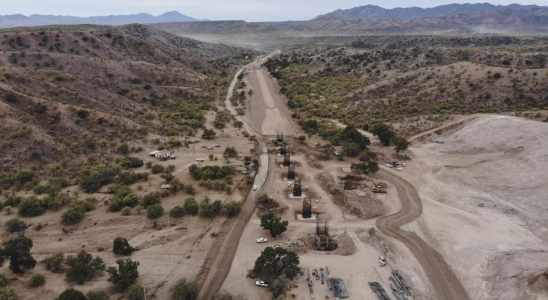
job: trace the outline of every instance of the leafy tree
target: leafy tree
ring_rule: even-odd
[[[172,300],[193,300],[197,297],[199,290],[198,284],[195,280],[193,281],[189,281],[186,279],[179,279],[170,289],[170,291]]]
[[[391,143],[395,145],[395,147],[394,149],[397,154],[406,150],[407,150],[410,144],[404,137],[393,137],[390,141]]]
[[[65,280],[68,282],[75,282],[80,285],[81,285],[86,281],[90,280],[94,278],[97,271],[104,271],[106,267],[103,261],[99,256],[93,259],[92,255],[88,253],[84,250],[82,250],[75,256],[67,256],[65,263],[68,267]]]
[[[104,291],[91,291],[86,294],[88,300],[110,300],[110,298],[106,292]]]
[[[158,204],[160,203],[160,194],[156,192],[153,192],[149,193],[144,196],[143,197],[142,202],[142,206],[145,208],[151,205]]]
[[[171,165],[169,165],[160,176],[162,178],[166,180],[166,183],[169,183],[174,177],[172,174],[172,173],[175,169],[175,166]]]
[[[26,229],[27,227],[26,223],[16,218],[11,218],[13,219],[8,220],[5,225],[10,233],[22,231]]]
[[[344,144],[344,153],[348,156],[355,156],[359,154],[361,150],[361,147],[357,144],[353,142],[348,142]]]
[[[136,284],[129,286],[129,287],[126,292],[126,296],[128,299],[129,300],[143,300],[144,298],[145,290],[143,286],[141,285]]]
[[[8,286],[0,288],[0,299],[3,300],[17,300],[19,299],[16,289],[12,287],[6,287]]]
[[[281,276],[277,277],[275,281],[274,280],[273,293],[274,297],[277,297],[283,294],[287,287],[288,283],[288,281],[285,275],[279,275]]]
[[[180,206],[176,206],[170,210],[170,216],[176,218],[178,218],[184,216],[185,212],[185,211],[184,207]]]
[[[158,218],[163,215],[164,211],[163,207],[162,206],[158,204],[156,204],[149,206],[147,209],[147,217],[151,219],[155,219]]]
[[[39,199],[35,196],[31,196],[23,200],[19,205],[19,214],[23,216],[29,217],[41,215],[46,210],[42,206]]]
[[[128,287],[134,283],[139,276],[138,268],[139,262],[128,259],[116,260],[118,268],[110,267],[106,270],[109,275],[108,282],[110,282],[117,286],[120,291],[125,291]]]
[[[29,280],[29,285],[32,287],[34,287],[42,285],[45,283],[45,276],[39,273],[34,273]]]
[[[373,159],[373,157],[374,153],[367,149],[363,151],[359,154],[359,157],[360,161],[369,161]]]
[[[136,249],[129,245],[128,241],[126,239],[122,238],[116,238],[113,243],[113,251],[115,254],[122,255],[129,255]]]
[[[288,279],[292,279],[298,274],[299,270],[298,266],[299,264],[299,258],[296,253],[287,250],[281,247],[273,248],[268,246],[261,254],[255,263],[254,269],[252,271],[256,276],[268,281],[272,281],[282,275],[284,275]]]
[[[202,138],[207,139],[212,139],[216,136],[216,132],[212,129],[208,129],[204,130],[204,131],[202,135]]]
[[[195,199],[193,198],[188,198],[186,199],[185,200],[185,205],[184,203],[185,212],[191,215],[197,215],[199,211],[199,206]]]
[[[230,156],[234,157],[232,156],[237,156],[237,154],[238,154],[236,149],[234,148],[236,147],[232,147],[226,146],[228,147],[224,150],[223,155],[224,156]]]
[[[57,300],[89,300],[83,293],[77,290],[70,288],[62,292],[56,299]]]
[[[33,243],[31,239],[26,237],[23,235],[19,235],[17,238],[8,240],[4,248],[0,250],[0,265],[2,265],[5,260],[8,259],[10,260],[10,264],[9,269],[14,273],[22,273],[21,267],[28,269],[34,268],[36,264],[36,260],[32,257],[29,250],[33,247]]]
[[[391,127],[384,123],[378,123],[374,125],[371,131],[375,136],[379,136],[382,132],[389,131],[391,131]]]
[[[375,173],[379,171],[379,167],[377,162],[371,161],[370,162],[357,164],[352,164],[350,168],[358,170],[365,174]]]
[[[57,252],[57,253],[50,255],[40,262],[41,264],[45,265],[46,269],[49,270],[59,270],[61,266],[64,262],[65,260],[64,256],[62,252]]]
[[[395,138],[395,134],[394,132],[390,130],[391,131],[386,131],[379,134],[381,135],[378,136],[381,142],[384,146],[388,146],[390,145],[390,141],[394,136]]]
[[[274,214],[270,213],[261,217],[261,227],[266,230],[270,230],[269,231],[272,236],[272,237],[276,237],[286,231],[288,223],[286,219],[282,221],[280,217],[276,217]]]

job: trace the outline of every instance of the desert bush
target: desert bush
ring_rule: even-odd
[[[104,291],[91,291],[86,294],[88,300],[110,300],[110,298],[106,292]]]
[[[184,216],[185,212],[185,211],[184,207],[180,206],[176,206],[170,210],[170,216],[176,218],[178,218]]]
[[[149,206],[147,209],[147,217],[151,219],[155,219],[158,218],[163,215],[164,210],[162,206],[158,204],[156,204]]]
[[[121,210],[121,212],[123,216],[127,216],[131,214],[131,208],[127,206],[125,207]]]
[[[8,232],[13,233],[13,232],[17,232],[25,230],[27,227],[26,223],[16,218],[11,218],[13,219],[8,220],[5,225],[7,228]]]
[[[199,287],[197,281],[189,281],[186,279],[180,279],[170,288],[171,298],[173,300],[192,300],[196,299],[199,291]]]
[[[56,299],[57,300],[89,300],[85,295],[85,294],[79,291],[72,288],[69,288],[62,292]]]
[[[44,265],[46,265],[45,266],[47,270],[59,270],[64,262],[64,256],[62,252],[58,252],[56,253],[51,255],[45,258],[45,259],[39,262]]]
[[[110,267],[106,270],[109,275],[108,282],[110,282],[117,286],[120,291],[124,291],[131,285],[135,282],[139,275],[138,268],[139,262],[128,259],[124,259],[115,261],[119,268],[114,267]]]
[[[16,289],[12,287],[6,287],[8,286],[0,288],[0,299],[5,300],[17,300],[19,299]]]
[[[186,200],[185,198],[184,208],[186,213],[192,215],[197,215],[199,211],[199,206],[195,199],[193,198],[187,198]]]
[[[237,202],[230,202],[224,205],[224,210],[227,216],[229,217],[233,217],[239,214],[241,210],[241,203]]]
[[[29,217],[41,215],[45,211],[44,206],[43,208],[40,201],[37,197],[33,196],[31,196],[23,200],[19,205],[19,214],[23,216]]]
[[[75,282],[81,286],[85,281],[88,281],[94,278],[97,271],[104,271],[106,267],[103,261],[100,257],[93,258],[91,254],[87,253],[85,250],[81,250],[76,256],[67,256],[65,262],[68,268],[65,280],[70,283],[71,282]]]
[[[164,168],[163,166],[158,164],[155,164],[153,165],[151,170],[153,174],[158,174],[164,172]]]
[[[158,204],[160,203],[160,194],[156,192],[152,192],[147,194],[142,198],[142,206],[146,208],[147,207],[151,205]]]
[[[130,285],[126,292],[126,296],[128,300],[143,300],[144,298],[145,288],[141,285],[134,284],[136,285]]]
[[[34,287],[42,285],[45,283],[45,276],[39,273],[34,273],[29,280],[29,285],[32,287]]]

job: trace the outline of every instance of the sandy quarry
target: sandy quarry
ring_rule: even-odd
[[[115,237],[125,237],[131,245],[141,249],[131,254],[131,259],[138,261],[140,274],[137,283],[146,285],[149,297],[155,294],[157,299],[168,299],[169,289],[174,282],[182,278],[194,279],[203,277],[208,266],[208,258],[214,255],[227,228],[230,228],[232,220],[222,217],[211,220],[199,217],[187,216],[177,219],[170,218],[168,212],[172,207],[183,204],[185,198],[194,197],[199,203],[207,195],[211,200],[234,201],[241,201],[248,190],[237,190],[229,197],[226,192],[210,191],[200,187],[196,184],[197,194],[192,196],[180,191],[176,194],[160,199],[166,214],[157,220],[162,229],[153,229],[153,222],[146,217],[146,211],[138,215],[134,209],[130,216],[122,216],[120,212],[108,212],[108,207],[102,201],[110,196],[103,194],[92,194],[100,200],[96,209],[86,213],[83,221],[74,225],[66,226],[61,223],[61,216],[66,207],[56,211],[47,211],[41,216],[29,218],[18,217],[14,212],[10,215],[0,215],[0,223],[4,223],[8,220],[16,216],[30,224],[42,223],[46,227],[36,232],[31,226],[24,234],[33,240],[34,246],[31,251],[34,258],[38,261],[53,253],[61,251],[68,255],[72,255],[83,249],[103,259],[108,267],[115,265],[115,260],[123,257],[112,254],[112,243]],[[226,146],[233,146],[247,156],[255,145],[229,125],[223,132],[218,131],[219,138],[209,141],[200,139],[201,133],[189,139],[201,141],[187,148],[173,149],[179,157],[175,160],[161,161],[147,155],[158,147],[150,142],[146,144],[137,139],[130,145],[141,146],[146,150],[131,155],[163,165],[171,164],[177,166],[174,175],[184,182],[197,182],[189,176],[188,167],[198,158],[204,158],[202,165],[224,165],[227,161],[221,157]],[[104,272],[97,275],[95,279],[80,286],[64,283],[65,272],[53,273],[46,270],[41,264],[19,276],[11,273],[8,268],[9,264],[5,263],[1,270],[10,279],[16,279],[11,285],[17,288],[20,299],[25,300],[43,299],[48,300],[54,299],[66,288],[73,287],[85,291],[102,289],[112,294],[113,299],[120,296],[107,281],[108,275]],[[148,181],[135,183],[131,187],[134,192],[140,195],[159,190],[163,180],[157,175],[150,176]],[[45,286],[29,289],[26,282],[35,273],[46,274],[47,281]],[[1,239],[17,236],[1,230]],[[221,143],[221,147],[210,150],[202,148],[203,145],[211,146]],[[144,166],[133,170],[137,172],[151,172]],[[243,175],[234,174],[234,183],[243,179]],[[219,158],[219,161],[210,161],[208,157],[210,153]],[[64,234],[61,228],[73,229],[73,234]],[[208,116],[208,123],[213,121],[214,116],[212,112]],[[215,238],[209,235],[213,232],[219,233],[219,237]],[[150,134],[146,137],[150,140],[159,136]],[[78,186],[71,186],[65,190],[73,191]],[[81,197],[91,196],[80,191]],[[25,196],[30,196],[33,192],[21,193]],[[231,159],[231,164],[238,164],[237,160]]]
[[[547,283],[544,278],[530,287],[528,283],[529,278],[548,268],[547,228],[548,224],[546,195],[548,191],[548,124],[508,116],[480,116],[455,129],[415,141],[412,148],[413,162],[405,171],[397,173],[415,186],[423,202],[423,216],[416,221],[403,227],[418,233],[443,255],[460,279],[471,299],[547,299],[541,287]]]

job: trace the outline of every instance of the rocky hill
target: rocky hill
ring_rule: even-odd
[[[515,10],[523,10],[531,8],[538,8],[542,6],[534,5],[525,5],[513,4],[505,6],[501,5],[495,5],[487,3],[481,3],[469,4],[471,3],[458,4],[454,4],[443,5],[430,8],[426,8],[414,7],[386,9],[375,5],[368,5],[342,10],[340,9],[314,18],[314,20],[354,19],[359,18],[383,19],[390,18],[407,19],[449,15],[460,13],[471,13],[497,10],[504,8]],[[542,8],[548,8],[545,6]]]
[[[0,111],[0,135],[4,137],[0,143],[0,149],[5,153],[0,160],[0,172],[11,172],[14,168],[29,167],[40,169],[47,164],[65,160],[74,166],[87,157],[114,152],[119,144],[149,132],[165,135],[192,135],[204,122],[203,112],[214,108],[218,95],[223,94],[227,84],[226,76],[235,70],[231,65],[251,55],[249,51],[227,46],[213,45],[174,36],[164,32],[157,35],[155,29],[150,29],[143,25],[131,25],[124,27],[97,27],[93,30],[78,30],[73,27],[46,29],[41,28],[21,31],[3,31],[0,35]]]
[[[0,28],[23,27],[50,25],[66,25],[85,24],[108,25],[122,25],[136,23],[145,24],[163,22],[184,22],[199,21],[199,20],[174,11],[172,12],[167,12],[158,16],[154,16],[145,13],[128,15],[115,15],[105,16],[83,17],[68,16],[40,15],[36,14],[29,16],[25,16],[20,14],[0,16]]]

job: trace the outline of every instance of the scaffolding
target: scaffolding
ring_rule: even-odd
[[[330,244],[329,227],[327,220],[322,227],[318,221],[317,224],[316,232],[314,240],[314,244],[317,248],[321,250],[325,250],[329,249]]]
[[[307,198],[303,200],[303,205],[302,216],[304,219],[308,219],[312,217],[312,203],[310,198]]]
[[[288,165],[288,170],[287,179],[290,180],[294,180],[296,177],[295,171],[295,167],[294,165],[290,165],[289,167]]]
[[[302,192],[301,181],[299,179],[295,179],[294,186],[293,196],[298,196],[296,197],[302,196]]]
[[[281,155],[285,155],[287,154],[287,150],[286,145],[282,145],[280,148],[280,153]]]
[[[290,155],[288,151],[284,156],[283,166],[290,166],[291,164],[290,159]]]

